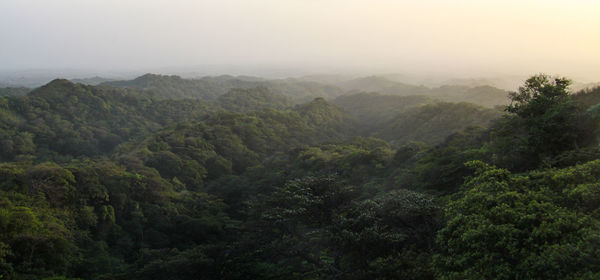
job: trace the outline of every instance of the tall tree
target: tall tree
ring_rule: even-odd
[[[505,108],[507,112],[514,114],[515,123],[521,125],[525,134],[523,141],[528,150],[535,159],[542,160],[555,156],[567,150],[578,149],[594,142],[593,134],[595,130],[595,125],[590,115],[586,114],[584,106],[571,98],[568,89],[571,81],[565,78],[553,77],[544,74],[540,74],[531,77],[515,92],[510,93],[511,104]]]

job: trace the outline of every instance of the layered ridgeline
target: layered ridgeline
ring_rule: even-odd
[[[448,135],[462,130],[470,126],[479,126],[486,127],[490,125],[492,121],[500,117],[502,111],[498,109],[491,109],[465,102],[457,103],[440,102],[430,97],[418,95],[410,96],[384,95],[373,93],[361,93],[357,94],[347,95],[336,98],[333,102],[355,117],[359,125],[361,136],[372,136],[386,140],[395,145],[399,146],[414,141],[430,144],[437,144],[443,141]]]
[[[290,98],[262,87],[246,89],[234,89],[210,103],[196,99],[170,99],[158,98],[155,93],[130,89],[123,89],[112,87],[98,87],[76,84],[66,80],[56,80],[32,91],[25,96],[9,96],[1,99],[2,147],[0,157],[5,160],[13,160],[16,156],[32,155],[42,159],[58,159],[62,157],[95,156],[109,154],[117,145],[132,139],[139,139],[171,124],[203,120],[209,113],[224,110],[244,112],[273,108],[282,109],[292,106]]]
[[[245,89],[261,87],[286,96],[296,103],[306,102],[314,98],[319,97],[330,99],[349,93],[368,92],[375,92],[386,95],[394,95],[403,96],[420,95],[447,102],[467,102],[489,107],[508,104],[507,92],[491,86],[453,86],[449,85],[433,88],[405,84],[389,80],[383,77],[375,76],[360,78],[351,80],[331,81],[325,80],[317,82],[308,78],[271,80],[249,77],[220,76],[214,77],[206,77],[195,79],[185,79],[178,76],[171,76],[147,74],[131,80],[104,82],[100,85],[140,89],[154,92],[157,97],[172,99],[190,98],[194,99],[213,100],[229,92],[233,89]]]
[[[147,94],[135,90],[88,86],[73,83],[66,80],[54,80],[48,84],[34,90],[22,97],[7,97],[0,99],[1,113],[0,121],[2,132],[0,136],[2,144],[0,159],[11,160],[19,156],[33,155],[41,159],[58,159],[62,157],[95,156],[109,153],[119,144],[132,139],[137,139],[170,124],[203,119],[212,109],[211,105],[199,100],[174,101],[170,100],[158,100]]]
[[[219,112],[200,122],[183,123],[163,130],[139,142],[132,142],[128,145],[124,145],[117,155],[123,159],[130,157],[138,159],[147,166],[155,168],[162,177],[170,179],[176,178],[192,189],[196,189],[202,186],[205,178],[214,179],[227,175],[241,174],[248,168],[259,164],[278,152],[286,152],[308,145],[345,139],[353,136],[355,127],[353,120],[338,109],[322,99],[316,99],[312,102],[284,111],[278,111],[270,109],[243,114],[231,112]]]
[[[244,89],[262,87],[284,95],[298,102],[304,102],[316,97],[334,97],[343,94],[342,90],[336,87],[312,82],[293,79],[271,80],[264,80],[259,78],[245,77],[222,76],[212,77],[205,77],[197,79],[184,79],[178,76],[169,76],[161,75],[147,74],[131,80],[105,82],[100,85],[140,89],[154,92],[159,98],[176,99],[192,99],[213,100],[229,92],[233,89]]]
[[[284,109],[290,107],[295,103],[292,98],[279,93],[277,93],[270,89],[265,87],[255,87],[257,88],[243,89],[232,89],[227,93],[220,96],[215,100],[217,104],[224,109],[229,111],[244,112],[254,111],[268,108],[279,109]]]
[[[381,96],[374,94],[363,94],[340,97],[334,101],[344,112],[322,99],[296,106],[291,98],[265,87],[242,89],[233,89],[210,102],[194,99],[170,99],[160,98],[153,92],[104,86],[96,87],[73,83],[66,80],[56,80],[32,91],[23,97],[7,97],[2,100],[2,149],[0,156],[5,160],[12,160],[17,156],[32,155],[40,159],[67,160],[74,157],[109,155],[118,144],[134,139],[139,139],[169,125],[205,119],[210,113],[223,110],[243,113],[267,109],[290,110],[300,113],[311,104],[321,103],[327,108],[304,119],[297,115],[292,117],[304,121],[314,121],[313,126],[325,129],[326,121],[320,120],[321,116],[338,115],[349,131],[355,131],[354,136],[377,136],[397,144],[406,143],[415,140],[432,144],[440,142],[445,136],[471,125],[488,125],[490,120],[498,115],[485,109],[466,104],[453,104],[437,103],[426,97]]]
[[[339,87],[347,91],[354,92],[376,92],[381,94],[405,96],[418,95],[425,96],[448,102],[467,102],[476,104],[487,107],[493,107],[499,105],[508,105],[509,100],[506,91],[488,85],[476,86],[446,85],[430,88],[429,87],[406,84],[390,80],[384,77],[376,76],[370,76],[336,83]]]
[[[306,103],[274,88],[258,85],[227,88],[207,100],[197,97],[187,99],[154,89],[82,85],[58,79],[23,96],[0,97],[1,158],[0,169],[0,274],[3,279],[443,279],[596,279],[600,270],[600,248],[597,241],[600,224],[596,183],[600,178],[598,135],[600,93],[595,89],[569,96],[566,81],[541,75],[532,77],[520,90],[511,95],[512,104],[503,111],[465,103],[447,103],[430,96],[409,96],[360,93],[332,99],[312,98]]]

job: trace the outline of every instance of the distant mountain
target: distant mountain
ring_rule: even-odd
[[[578,92],[584,90],[588,90],[597,89],[599,86],[600,88],[600,82],[590,83],[584,83],[574,82],[571,86],[570,88],[571,92]]]
[[[486,127],[490,125],[492,121],[498,118],[502,115],[502,111],[498,110],[490,109],[467,103],[443,103],[430,104],[414,108],[403,113],[398,114],[391,120],[379,127],[379,131],[374,133],[373,136],[389,141],[390,143],[398,146],[413,141],[418,141],[430,144],[438,144],[451,134],[462,130],[471,126],[481,126]]]
[[[299,79],[287,78],[289,79],[271,80],[263,82],[262,86],[269,88],[274,91],[290,97],[297,101],[299,103],[307,102],[315,98],[320,97],[326,98],[328,99],[340,96],[346,93],[343,89],[335,86],[309,81],[304,81]]]
[[[503,113],[499,110],[491,109],[468,103],[452,103],[442,102],[426,96],[409,96],[383,95],[376,93],[358,93],[360,94],[347,95],[336,98],[333,102],[355,117],[359,125],[359,130],[362,136],[372,136],[386,140],[395,145],[401,145],[413,141],[418,141],[430,144],[438,144],[449,135],[473,125],[488,126],[492,120],[496,119]]]
[[[433,88],[427,93],[425,95],[447,102],[466,102],[488,107],[493,107],[499,105],[503,106],[509,104],[508,92],[491,86],[479,86],[475,87],[461,86],[442,86],[437,88]]]
[[[435,83],[435,86],[442,86],[446,85],[471,87],[490,86],[508,91],[516,91],[523,83],[527,78],[527,76],[507,76],[505,77],[472,78],[452,79],[445,80]],[[588,88],[592,88],[600,86],[600,82],[585,83],[574,80],[570,88],[571,92],[576,92]]]
[[[408,96],[384,95],[377,93],[357,93],[359,94],[344,95],[336,98],[332,102],[356,118],[357,121],[361,124],[362,134],[367,135],[371,133],[383,124],[388,122],[399,114],[415,107],[436,102],[432,99],[425,96]]]
[[[99,77],[110,77],[114,79],[122,79],[131,77],[140,74],[138,73],[132,73],[125,71],[100,71],[85,69],[28,69],[30,70],[0,71],[0,83],[0,87],[23,87],[34,88],[42,86],[57,78],[66,78],[72,80],[76,80],[80,79],[82,83],[87,84],[86,80],[90,77],[94,77],[92,79]]]
[[[508,76],[506,77],[500,77],[478,78],[458,78],[441,81],[437,83],[439,86],[448,85],[460,86],[471,87],[490,86],[502,89],[509,91],[513,91],[518,89],[518,88],[523,82],[528,77],[524,76]]]
[[[98,85],[105,82],[115,81],[115,79],[105,78],[97,76],[93,76],[95,77],[86,78],[72,79],[70,80],[75,83],[79,83],[87,85]]]
[[[302,76],[298,78],[299,80],[315,82],[323,84],[336,85],[343,83],[343,82],[351,80],[355,78],[356,77],[345,76],[345,75],[323,74],[315,74],[317,75],[312,75]]]
[[[22,87],[0,87],[0,97],[3,96],[21,96],[25,95],[32,90],[30,88]]]
[[[596,86],[598,87],[591,88],[587,88],[579,91],[574,94],[573,95],[573,99],[584,104],[587,108],[592,107],[597,105],[600,104],[600,86]]]
[[[277,109],[283,109],[292,106],[293,104],[292,100],[287,96],[274,92],[268,88],[264,87],[255,87],[257,88],[245,89],[233,89],[229,92],[217,98],[216,103],[221,107],[229,111],[242,112],[256,111],[268,108]]]
[[[478,86],[469,86],[447,85],[431,88],[401,83],[379,76],[370,76],[351,80],[338,84],[343,89],[353,92],[375,92],[387,95],[397,95],[402,96],[421,95],[447,102],[466,102],[488,107],[493,107],[497,105],[508,105],[508,92],[488,85]]]
[[[322,98],[315,98],[314,100],[308,103],[297,106],[294,110],[300,114],[300,116],[307,120],[307,122],[311,123],[317,126],[325,127],[330,126],[338,126],[338,128],[344,127],[353,124],[352,118],[345,112],[336,106],[328,102]],[[338,130],[341,132],[344,130]]]
[[[99,84],[102,86],[110,86],[136,89],[153,92],[157,97],[167,99],[180,99],[189,98],[209,100],[215,99],[219,95],[226,93],[226,90],[212,84],[206,83],[199,80],[183,79],[178,76],[173,76],[149,74],[145,74],[132,80],[127,80],[106,82]]]
[[[212,101],[234,89],[246,89],[260,87],[264,87],[269,89],[274,92],[287,96],[297,102],[305,102],[316,97],[333,97],[341,95],[344,91],[336,87],[312,82],[293,79],[269,80],[263,80],[253,77],[236,77],[227,75],[212,77],[205,77],[197,79],[184,79],[178,76],[171,76],[147,74],[132,80],[105,82],[100,85],[130,88],[134,88],[147,91],[152,91],[157,97],[167,99],[181,99],[186,98],[207,100]]]
[[[259,77],[243,75],[239,76],[225,75],[221,75],[217,76],[212,76],[209,78],[216,81],[220,81],[239,80],[249,82],[256,82],[265,81],[266,79]],[[199,77],[194,78],[199,79],[208,78],[208,76],[203,76]]]
[[[346,90],[351,91],[376,92],[384,94],[407,95],[417,95],[428,91],[428,88],[421,86],[416,86],[393,81],[381,76],[370,76],[368,77],[364,77],[342,82],[337,85]]]

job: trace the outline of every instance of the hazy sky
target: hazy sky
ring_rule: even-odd
[[[395,1],[386,0],[164,0],[0,0],[0,69],[52,68],[121,69],[144,69],[164,67],[215,65],[285,67],[309,69],[316,71],[349,69],[367,72],[446,72],[480,76],[492,74],[528,74],[542,72],[574,76],[581,79],[600,81],[600,0],[446,0]]]

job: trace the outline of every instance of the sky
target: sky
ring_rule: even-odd
[[[0,69],[11,70],[70,68],[105,70],[138,70],[174,67],[202,68],[210,65],[244,69],[259,67],[278,69],[302,69],[306,72],[332,72],[341,71],[405,73],[451,73],[461,76],[518,75],[544,73],[565,75],[588,81],[600,81],[600,0],[422,0],[418,1],[386,0],[89,0],[0,0]]]

